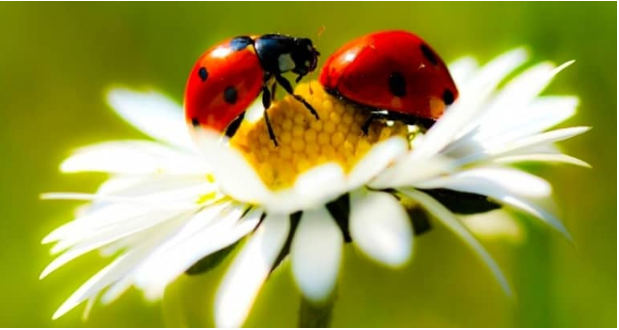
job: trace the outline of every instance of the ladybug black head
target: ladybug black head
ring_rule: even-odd
[[[317,64],[320,53],[315,49],[311,40],[307,38],[295,38],[294,43],[294,48],[292,49],[291,56],[294,62],[295,66],[292,72],[300,75],[300,77],[304,76],[316,69]]]

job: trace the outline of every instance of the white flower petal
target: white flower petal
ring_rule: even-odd
[[[195,150],[194,145],[189,135],[182,107],[173,101],[162,95],[154,91],[146,92],[139,92],[122,89],[113,89],[108,94],[108,101],[111,107],[125,120],[141,131],[157,140],[163,141],[175,146],[188,150]]]
[[[233,244],[252,231],[258,223],[262,212],[258,211],[251,212],[239,222],[239,219],[245,208],[234,208],[222,214],[220,213],[210,214],[209,220],[214,222],[201,230],[190,232],[182,233],[183,229],[172,238],[155,250],[136,272],[135,277],[136,285],[144,290],[147,297],[152,300],[159,299],[167,285],[191,266],[202,258]]]
[[[568,155],[557,153],[532,153],[528,154],[523,154],[501,157],[494,160],[498,163],[508,164],[522,162],[532,162],[555,163],[564,163],[589,168],[591,168],[591,165],[577,158]]]
[[[476,60],[472,57],[464,57],[453,62],[449,64],[449,71],[457,86],[464,85],[470,77],[472,77],[475,71],[479,69],[479,66]]]
[[[551,187],[549,183],[538,177],[519,170],[507,168],[498,168],[482,167],[464,171],[459,173],[429,181],[417,183],[416,187],[428,189],[443,188],[461,191],[467,191],[485,195],[498,191],[506,191],[510,193],[515,194],[533,197],[548,197],[551,193]]]
[[[131,266],[137,261],[137,258],[129,258],[134,255],[129,253],[118,258],[92,277],[86,282],[61,305],[53,315],[51,319],[56,319],[62,316],[85,300],[96,294],[123,274],[130,270]]]
[[[153,209],[144,206],[134,205],[114,204],[94,212],[89,213],[84,216],[59,227],[54,230],[43,239],[41,243],[46,244],[55,241],[83,235],[87,232],[93,232],[97,231],[102,227],[124,222],[151,213],[155,213]]]
[[[52,317],[53,319],[57,319],[84,301],[99,294],[103,289],[129,273],[133,268],[148,252],[152,245],[160,236],[156,236],[142,241],[140,245],[120,256],[88,280],[81,286],[59,307]]]
[[[492,210],[494,211],[470,215],[460,215],[459,217],[464,225],[477,237],[488,241],[495,240],[504,240],[513,243],[523,243],[526,237],[526,232],[517,219],[516,219],[504,210]]]
[[[199,145],[207,158],[212,168],[216,180],[222,191],[237,200],[254,204],[261,204],[266,197],[270,196],[269,191],[251,165],[238,150],[231,147],[226,144],[226,139],[222,139],[219,135],[209,131],[202,130],[197,133]]]
[[[322,207],[316,210],[305,211],[295,233],[291,246],[290,256],[292,269],[296,283],[306,297],[310,300],[318,302],[326,300],[334,289],[339,271],[343,245],[343,237],[340,229],[325,208]]]
[[[495,200],[512,206],[535,216],[547,223],[558,231],[571,241],[572,239],[570,234],[563,224],[553,215],[529,199],[545,197],[545,191],[548,187],[545,181],[529,174],[522,172],[518,175],[514,173],[506,175],[504,179],[497,178],[501,175],[497,172],[489,175],[485,174],[486,169],[481,169],[475,175],[478,177],[468,177],[471,179],[452,177],[448,178],[442,183],[437,180],[433,183],[427,185],[420,185],[419,188],[436,188],[440,187],[487,196]]]
[[[406,152],[408,148],[408,144],[406,140],[401,137],[394,137],[374,145],[368,153],[359,161],[348,175],[348,189],[352,190],[366,183],[372,178],[380,173],[395,160]]]
[[[556,74],[573,62],[569,62],[557,68],[549,63],[542,63],[532,67],[517,76],[511,81],[498,93],[481,122],[481,126],[485,128],[500,126],[503,127],[509,127],[511,120],[505,119],[528,115],[519,111],[524,108],[546,88]]]
[[[347,187],[343,170],[340,166],[334,163],[328,163],[311,169],[299,176],[294,185],[294,190],[299,199],[304,201],[305,208],[309,208],[316,205],[323,204],[347,191]]]
[[[126,224],[134,219],[151,214],[175,212],[179,214],[186,211],[191,211],[201,206],[195,202],[205,194],[213,193],[211,184],[201,184],[158,192],[129,199],[122,197],[110,197],[110,200],[122,201],[92,211],[56,229],[43,239],[43,244],[61,239],[73,238],[79,240],[83,239],[86,234],[95,234],[104,228]],[[73,198],[82,196],[76,196],[72,193],[61,193],[57,194],[46,195],[42,197],[66,197]],[[95,199],[100,196],[87,194],[83,197]]]
[[[204,159],[192,154],[179,151],[159,143],[143,141],[119,141],[115,142],[106,142],[79,149],[61,164],[61,171],[66,173],[85,172],[83,171],[131,174],[205,174],[210,172]]]
[[[448,109],[441,119],[428,131],[423,144],[414,149],[413,153],[423,156],[429,156],[437,153],[451,142],[454,137],[463,134],[462,130],[468,127],[472,127],[470,123],[486,109],[482,105],[495,88],[504,78],[509,73],[522,64],[526,59],[527,55],[524,50],[519,49],[501,56],[485,66],[466,86],[462,86],[461,94],[460,98],[451,106]]]
[[[533,101],[527,106],[518,106],[508,113],[504,113],[497,117],[492,117],[492,120],[484,119],[486,123],[481,126],[482,129],[472,138],[482,144],[487,148],[508,142],[534,134],[539,133],[556,125],[569,118],[575,114],[579,100],[574,97],[543,97]]]
[[[533,153],[545,149],[551,148],[553,143],[571,138],[589,131],[590,127],[570,127],[572,128],[559,129],[530,136],[508,143],[502,144],[489,149],[479,149],[483,146],[478,145],[465,156],[461,155],[457,162],[457,166],[464,166],[471,163],[481,161],[487,161],[502,157]]]
[[[453,161],[445,157],[438,155],[431,157],[420,157],[413,153],[409,153],[392,166],[386,169],[367,185],[370,187],[377,189],[395,188],[397,187],[414,185],[418,182],[424,181],[449,173],[453,168]]]
[[[288,236],[290,226],[290,222],[287,216],[279,216],[267,215],[267,216],[232,263],[225,276],[216,294],[215,311],[215,322],[217,327],[240,327],[248,315],[261,287],[268,276]]]
[[[430,212],[448,228],[466,243],[477,255],[485,264],[493,274],[505,293],[509,296],[513,295],[511,289],[504,275],[495,261],[485,249],[468,230],[450,211],[437,201],[428,195],[419,191],[410,189],[412,190],[402,190],[401,192],[420,203],[424,208]]]
[[[396,267],[404,265],[411,257],[413,246],[413,233],[410,221],[404,208],[394,196],[388,193],[380,192],[367,192],[357,191],[351,195],[350,232],[353,239],[353,244],[371,258],[388,266]]]
[[[501,194],[496,196],[489,195],[489,197],[496,199],[496,200],[519,209],[532,215],[547,223],[563,235],[568,241],[573,242],[573,239],[570,233],[561,221],[548,211],[533,201],[520,196]]]
[[[183,217],[176,212],[160,212],[158,213],[152,213],[147,216],[143,216],[133,219],[133,221],[122,223],[117,226],[99,229],[97,232],[89,232],[87,236],[75,237],[59,242],[54,248],[57,250],[61,250],[74,244],[74,246],[52,261],[43,271],[40,276],[40,280],[45,277],[62,266],[78,257],[112,242],[120,239],[140,232],[157,225],[165,221],[172,221],[171,218]]]
[[[105,305],[109,304],[117,299],[123,294],[129,290],[133,284],[132,278],[130,276],[126,276],[112,285],[111,285],[101,297],[101,303]]]

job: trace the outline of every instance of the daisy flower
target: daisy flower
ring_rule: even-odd
[[[72,221],[51,232],[42,242],[55,242],[51,252],[60,255],[41,273],[42,278],[83,254],[96,250],[114,260],[84,283],[52,316],[58,318],[84,301],[110,303],[132,286],[142,289],[148,299],[160,299],[167,285],[182,274],[203,271],[224,257],[242,238],[247,237],[228,269],[216,294],[215,319],[217,326],[241,326],[267,277],[285,259],[289,259],[296,284],[309,303],[328,302],[336,283],[345,242],[349,242],[371,259],[392,268],[407,264],[413,255],[415,210],[422,209],[464,241],[485,264],[508,295],[512,292],[499,267],[457,214],[484,212],[504,205],[531,214],[569,238],[569,232],[547,207],[553,190],[547,181],[511,166],[522,161],[569,163],[584,166],[588,164],[559,152],[554,143],[588,131],[586,127],[551,129],[574,114],[579,99],[568,96],[539,96],[555,75],[572,62],[558,66],[543,62],[517,72],[527,61],[527,52],[517,48],[480,67],[473,58],[465,58],[449,66],[460,91],[460,98],[448,108],[443,117],[427,132],[398,122],[373,122],[366,135],[360,130],[368,115],[365,110],[326,94],[316,82],[298,85],[295,92],[305,97],[319,113],[318,121],[300,103],[288,96],[272,105],[268,112],[280,146],[273,146],[258,107],[252,109],[232,140],[204,130],[189,131],[180,105],[159,94],[117,89],[108,94],[109,105],[124,119],[155,140],[111,141],[79,149],[60,165],[64,173],[95,171],[111,174],[95,193],[48,193],[43,198],[88,201]]]

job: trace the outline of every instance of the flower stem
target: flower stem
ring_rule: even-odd
[[[330,298],[328,301],[319,304],[309,301],[302,295],[299,313],[299,328],[325,328],[329,327],[331,322],[333,309],[335,302],[335,297]]]

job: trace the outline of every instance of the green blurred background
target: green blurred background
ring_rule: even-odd
[[[538,221],[520,216],[527,237],[518,245],[504,240],[483,241],[503,267],[518,296],[513,302],[503,296],[486,270],[457,239],[440,227],[418,238],[414,262],[402,271],[381,269],[347,247],[333,326],[516,326],[617,327],[616,144],[617,78],[616,3],[171,3],[5,4],[0,4],[0,176],[0,327],[211,325],[213,291],[226,265],[204,276],[180,279],[172,287],[165,303],[147,304],[135,289],[110,306],[97,306],[87,322],[80,321],[81,307],[58,321],[51,321],[51,314],[70,293],[104,264],[93,254],[76,261],[41,282],[36,278],[51,257],[39,240],[53,228],[69,220],[75,203],[38,201],[39,193],[49,191],[93,191],[105,176],[93,174],[59,175],[58,164],[76,147],[104,140],[144,137],[114,115],[104,103],[103,91],[112,84],[157,88],[180,101],[188,71],[202,51],[219,40],[235,35],[274,32],[313,37],[321,26],[327,27],[317,45],[325,56],[349,39],[379,29],[403,28],[420,34],[449,62],[469,53],[485,61],[515,46],[527,45],[535,59],[550,59],[558,63],[575,58],[577,63],[561,74],[546,93],[579,95],[582,101],[578,115],[566,124],[594,126],[592,131],[562,145],[566,151],[593,164],[593,170],[564,166],[546,166],[532,168],[555,185],[560,215],[573,234],[575,248]],[[247,324],[256,326],[295,326],[299,297],[286,266],[274,274],[262,292]]]

